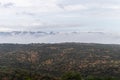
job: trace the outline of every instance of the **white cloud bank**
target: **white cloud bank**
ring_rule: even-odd
[[[91,22],[96,22],[96,18],[98,20],[96,27],[101,27],[98,25],[103,24],[104,28],[105,27],[104,23],[102,23],[105,21],[109,22],[108,25],[115,24],[117,23],[114,21],[116,21],[120,20],[120,1],[118,0],[79,0],[0,0],[0,31],[19,30],[33,30],[33,28],[37,29],[42,27],[42,28],[50,25],[51,29],[53,27],[58,27],[54,25],[59,25],[59,27],[66,24],[77,25],[75,24],[79,25],[83,24],[85,27],[87,24],[88,28],[91,28],[88,25],[88,24],[92,25],[93,23]],[[100,22],[98,21],[102,20],[101,21],[103,20],[103,22]],[[117,24],[118,27],[120,24]],[[65,26],[68,27],[68,25]],[[113,18],[114,20],[112,20]],[[112,21],[109,21],[110,20]]]

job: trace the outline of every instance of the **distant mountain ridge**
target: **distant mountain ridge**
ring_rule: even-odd
[[[19,35],[24,35],[31,34],[29,35],[40,34],[49,34],[45,32],[39,32],[41,31],[36,32],[26,31],[14,31],[12,32],[0,32],[0,36],[6,36]]]
[[[92,43],[98,43],[113,44],[118,44],[120,43],[119,40],[120,42],[120,37],[119,35],[115,35],[110,33],[98,32],[83,32],[73,31],[67,32],[63,31],[65,32],[58,31],[60,32],[54,31],[13,31],[9,32],[0,32],[0,43],[54,43],[69,42],[77,42]]]
[[[32,35],[39,35],[37,34],[46,35],[53,35],[61,33],[66,33],[64,34],[71,33],[75,33],[73,34],[82,33],[80,32],[74,32],[76,31],[70,32],[57,32],[51,31],[47,32],[43,31],[35,31],[37,32],[33,31],[14,31],[10,32],[0,32],[0,36],[6,36],[19,35],[29,35],[27,34]],[[81,32],[84,33],[91,33],[92,35],[92,33],[105,34],[102,32]]]

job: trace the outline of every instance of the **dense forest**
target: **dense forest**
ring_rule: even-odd
[[[108,44],[102,44],[84,43],[61,43],[57,44],[0,44],[0,80],[120,80],[119,78],[120,76],[120,45]]]

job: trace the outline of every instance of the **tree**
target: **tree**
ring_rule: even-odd
[[[62,80],[82,80],[81,76],[79,72],[69,72],[65,73],[62,77]]]
[[[44,76],[39,80],[56,80],[54,78],[48,75]]]

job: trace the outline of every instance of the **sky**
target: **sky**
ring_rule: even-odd
[[[89,31],[96,31],[113,32],[120,33],[120,0],[0,0],[0,31],[30,31],[49,30],[70,30]]]

